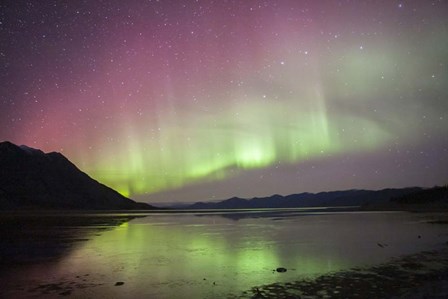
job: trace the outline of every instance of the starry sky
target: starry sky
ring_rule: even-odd
[[[416,1],[359,1],[267,0],[263,1],[209,0],[184,1],[54,0],[31,1],[5,0],[0,5],[0,139],[49,151],[59,151],[92,177],[134,199],[150,202],[203,201],[229,198],[233,196],[247,197],[360,188],[381,189],[386,187],[429,186],[448,183],[448,1]]]

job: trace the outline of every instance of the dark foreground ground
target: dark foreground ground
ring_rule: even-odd
[[[342,271],[320,276],[312,279],[307,279],[286,283],[277,283],[255,287],[234,298],[294,298],[301,299],[328,298],[341,299],[345,298],[382,299],[388,298],[395,299],[448,299],[448,241],[444,248],[436,251],[427,251],[416,254],[396,258],[386,263],[368,268],[354,268],[347,271]],[[436,225],[448,225],[448,213],[428,213],[427,221]]]
[[[370,299],[399,298],[413,299],[418,298],[448,298],[448,248],[438,251],[424,252],[395,259],[387,263],[369,268],[357,268],[346,271],[338,272],[307,280],[300,280],[288,283],[278,283],[256,287],[234,298],[299,298],[303,299],[320,298],[366,298]]]

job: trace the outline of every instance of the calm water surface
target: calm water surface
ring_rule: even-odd
[[[358,266],[365,266],[384,262],[394,257],[426,250],[441,248],[447,239],[447,226],[426,223],[421,215],[405,213],[363,212],[340,212],[336,213],[293,211],[241,214],[230,214],[208,213],[199,215],[193,214],[153,214],[126,222],[112,229],[89,236],[87,241],[80,242],[57,259],[34,264],[11,267],[7,278],[2,277],[7,289],[15,290],[7,294],[17,298],[35,295],[26,287],[50,283],[72,284],[74,288],[70,295],[71,298],[220,298],[232,294],[237,294],[254,286],[278,282],[290,281]],[[272,271],[278,267],[288,268],[286,274]],[[50,292],[45,297],[58,297],[58,292]],[[125,282],[120,286],[114,286],[117,281]]]

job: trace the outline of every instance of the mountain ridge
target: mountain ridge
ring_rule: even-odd
[[[256,197],[249,199],[234,197],[217,202],[197,202],[187,207],[187,209],[245,209],[268,208],[298,208],[307,207],[330,206],[336,207],[339,206],[364,206],[372,204],[383,204],[387,203],[393,198],[395,198],[423,190],[423,188],[417,187],[410,187],[406,188],[388,188],[380,190],[372,190],[354,189],[338,191],[327,191],[315,193],[306,192],[302,193],[286,195],[286,196],[275,194],[271,196],[263,197]]]
[[[116,191],[95,180],[81,170],[61,153],[57,152],[45,153],[41,150],[32,148],[25,145],[18,146],[8,141],[0,142],[0,209],[72,209],[91,210],[155,209],[154,206],[144,203],[139,203],[123,196]]]

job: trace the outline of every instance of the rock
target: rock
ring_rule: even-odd
[[[121,282],[117,282],[116,281],[115,286],[119,286],[124,285],[124,282],[123,282],[119,281]]]
[[[278,267],[276,270],[277,272],[282,273],[287,272],[287,269],[283,267]]]

